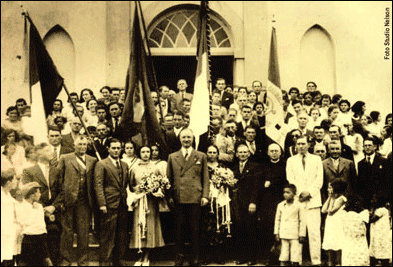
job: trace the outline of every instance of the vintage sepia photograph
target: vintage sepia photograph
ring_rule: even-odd
[[[392,266],[392,222],[391,218],[392,152],[392,1],[1,1],[1,266],[215,266],[219,265],[294,266]]]

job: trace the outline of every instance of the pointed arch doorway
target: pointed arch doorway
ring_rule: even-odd
[[[153,62],[155,69],[158,85],[166,85],[177,92],[177,81],[182,78],[187,80],[188,86],[188,91],[192,94],[195,80],[196,67],[197,63],[196,56],[197,35],[199,6],[193,5],[183,5],[174,7],[159,14],[151,23],[148,30],[149,44],[153,58]],[[210,37],[211,43],[211,78],[214,86],[215,80],[220,77],[225,78],[228,84],[233,84],[233,73],[234,51],[228,27],[218,15],[212,12],[210,16],[210,25],[211,33]]]

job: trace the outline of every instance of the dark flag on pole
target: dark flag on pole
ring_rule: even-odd
[[[25,18],[30,24],[28,51],[29,51],[29,79],[30,87],[32,87],[38,83],[40,83],[44,105],[45,115],[48,116],[51,112],[53,108],[53,104],[60,92],[62,88],[63,82],[63,78],[59,74],[49,54],[46,49],[40,36],[35,26],[30,18],[27,15]]]
[[[138,12],[138,4],[135,4],[135,8],[131,40],[131,50],[130,61],[127,73],[125,90],[126,96],[122,117],[120,122],[120,126],[122,130],[122,140],[133,139],[138,145],[147,144],[151,145],[157,143],[163,146],[162,151],[166,151],[165,137],[159,124],[154,105],[150,95],[151,89],[155,89],[152,74],[147,71],[152,69],[151,62],[147,58],[144,41],[142,37],[141,29],[140,25],[141,21]]]
[[[272,31],[270,49],[269,63],[268,76],[267,97],[269,98],[271,104],[270,108],[271,112],[266,115],[266,134],[268,139],[272,140],[280,145],[284,150],[284,142],[285,136],[284,127],[283,106],[282,93],[281,89],[278,59],[277,50],[277,40],[275,28],[273,26]],[[269,143],[271,141],[266,141]]]
[[[41,39],[40,35],[28,14],[25,14],[24,48],[25,52],[26,67],[25,78],[25,83],[30,91],[31,103],[31,117],[28,122],[30,125],[25,125],[26,133],[32,135],[36,144],[40,142],[47,142],[47,130],[46,117],[50,114],[53,108],[53,104],[62,89],[63,83],[63,78],[59,75],[55,66]]]

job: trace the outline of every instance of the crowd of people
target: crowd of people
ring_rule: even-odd
[[[167,144],[147,144],[123,137],[121,123],[126,90],[107,86],[100,88],[101,98],[96,97],[91,89],[85,88],[79,94],[72,92],[66,104],[57,98],[53,104],[53,112],[47,116],[48,143],[35,143],[27,128],[31,111],[25,99],[17,99],[15,106],[9,106],[1,126],[1,221],[2,265],[56,265],[69,266],[73,262],[83,265],[88,264],[89,233],[93,233],[99,241],[99,265],[126,265],[126,248],[140,251],[135,266],[148,266],[154,249],[175,242],[176,265],[181,267],[187,259],[191,265],[215,263],[222,264],[229,260],[235,260],[237,264],[255,265],[261,259],[265,264],[302,265],[307,247],[312,265],[388,265],[392,258],[391,209],[392,143],[392,113],[388,114],[383,122],[379,111],[366,112],[366,102],[358,101],[352,104],[340,94],[330,95],[318,91],[316,83],[308,81],[304,94],[296,86],[282,92],[284,130],[286,134],[283,148],[266,135],[266,118],[272,110],[270,99],[261,81],[254,81],[251,88],[227,85],[225,79],[218,78],[212,91],[211,130],[199,136],[199,144],[195,146],[193,131],[188,128],[193,94],[187,91],[187,81],[181,78],[177,83],[177,93],[164,85],[150,95]],[[238,182],[228,189],[230,200],[229,210],[220,205],[213,187],[212,176],[218,168],[229,168]],[[168,177],[171,185],[163,198],[142,194],[140,185],[144,177],[153,173]],[[75,232],[77,237],[77,254],[73,248]]]

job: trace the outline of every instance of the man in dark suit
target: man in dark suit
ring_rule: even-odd
[[[72,131],[68,134],[62,136],[61,145],[69,148],[73,151],[71,152],[75,151],[74,144],[74,140],[76,135],[78,135],[82,127],[82,124],[79,118],[77,117],[73,117],[70,122],[71,130]]]
[[[326,201],[328,196],[327,191],[329,183],[331,183],[336,180],[340,180],[344,181],[348,183],[347,193],[351,193],[353,190],[353,185],[356,181],[357,176],[355,167],[354,162],[347,159],[341,157],[341,142],[333,140],[328,145],[330,157],[323,161],[324,181],[321,191],[322,202]]]
[[[246,126],[244,133],[245,139],[244,141],[247,146],[249,149],[250,155],[249,160],[252,161],[260,163],[267,160],[267,147],[265,147],[264,143],[257,142],[256,140],[256,136],[257,130],[253,127],[249,125],[250,126]]]
[[[249,148],[244,144],[240,144],[236,150],[236,156],[238,160],[238,163],[233,165],[233,169],[234,175],[238,181],[233,190],[232,200],[231,204],[233,212],[232,218],[234,229],[233,231],[235,246],[237,250],[237,259],[236,264],[241,264],[248,263],[248,265],[256,265],[256,241],[257,243],[256,226],[258,217],[256,212],[258,199],[258,178],[261,177],[261,168],[259,164],[249,160],[250,155]]]
[[[168,98],[169,92],[169,88],[166,86],[164,85],[159,87],[158,92],[160,95],[160,100],[163,102],[165,102],[165,104],[162,111],[163,113],[164,118],[166,114],[170,112],[173,112],[172,107],[173,104],[172,103]]]
[[[172,112],[174,112],[176,110],[181,110],[181,104],[183,100],[183,99],[187,99],[191,102],[192,102],[193,96],[193,94],[185,92],[188,86],[186,80],[182,79],[179,79],[177,83],[177,87],[179,91],[177,94],[173,95],[172,100]]]
[[[107,266],[113,264],[113,266],[125,266],[124,256],[129,239],[127,233],[127,220],[128,210],[126,202],[127,195],[126,188],[130,184],[130,180],[127,163],[121,161],[119,157],[121,152],[121,143],[117,138],[110,139],[108,148],[109,156],[96,164],[94,176],[94,185],[98,204],[100,212],[99,216],[100,222],[100,231],[99,235],[100,243],[100,257],[99,261],[101,266]]]
[[[120,123],[121,119],[121,113],[122,111],[120,107],[120,104],[116,102],[112,102],[108,105],[108,109],[111,117],[110,118],[107,124],[107,125],[110,130],[110,134],[112,137],[121,139],[122,136],[121,131]]]
[[[109,130],[106,124],[98,124],[97,127],[97,136],[94,140],[95,148],[96,146],[97,151],[102,159],[107,158],[109,154],[108,149],[108,144],[110,137],[108,136]],[[95,151],[93,151],[94,153],[95,155]]]
[[[78,250],[77,261],[78,265],[84,265],[88,264],[88,251],[90,222],[92,217],[92,213],[94,200],[93,189],[93,177],[94,169],[97,159],[86,154],[88,141],[86,136],[82,135],[75,136],[75,153],[71,153],[66,155],[61,156],[57,167],[59,183],[63,186],[60,194],[56,197],[55,204],[61,206],[61,215],[62,231],[60,247],[60,251],[63,258],[61,266],[70,266],[73,261],[73,245],[74,229],[77,234],[78,242]]]
[[[228,110],[231,104],[234,103],[234,97],[232,93],[228,92],[225,90],[226,86],[226,82],[224,78],[218,78],[216,82],[216,88],[220,91],[221,95],[221,105],[227,109],[225,110]]]
[[[53,158],[53,153],[50,146],[44,142],[35,146],[38,157],[38,161],[36,165],[23,170],[23,174],[22,183],[25,184],[32,182],[38,182],[41,187],[41,195],[40,202],[43,206],[45,211],[45,221],[48,233],[47,236],[47,241],[48,245],[51,249],[49,251],[52,262],[56,267],[60,262],[60,238],[61,234],[60,211],[60,203],[55,204],[53,203],[57,196],[61,190],[61,185],[56,176],[56,167],[51,163]]]
[[[368,137],[363,141],[365,158],[358,163],[358,178],[354,186],[355,190],[355,193],[359,194],[363,199],[365,208],[370,209],[371,207],[371,201],[374,195],[378,194],[380,192],[385,192],[389,196],[391,196],[391,177],[392,175],[389,169],[389,164],[387,160],[380,155],[376,153],[377,146],[377,142],[374,138]]]
[[[172,153],[178,151],[181,147],[179,136],[180,133],[183,128],[184,122],[184,114],[180,111],[175,111],[174,115],[173,116],[173,126],[174,126],[172,130],[168,130],[165,132],[166,142],[169,149],[169,153]]]
[[[329,133],[331,141],[332,140],[336,140],[340,141],[341,145],[341,157],[354,161],[353,152],[351,148],[348,145],[344,144],[343,139],[341,134],[341,130],[339,126],[335,125],[331,125],[329,128]]]
[[[199,255],[199,223],[201,211],[200,206],[204,206],[208,204],[209,188],[209,177],[206,154],[195,150],[192,147],[194,137],[191,129],[186,128],[180,132],[181,149],[178,151],[169,155],[167,167],[167,176],[172,186],[168,192],[169,203],[172,207],[175,215],[176,243],[176,266],[182,266],[184,261],[184,253],[183,240],[186,235],[190,237],[190,242],[192,249],[192,260],[191,265],[197,266],[199,263],[198,259]],[[188,232],[187,226],[190,226],[191,233]]]
[[[50,146],[52,153],[52,162],[54,165],[56,167],[61,155],[71,153],[74,151],[71,147],[61,145],[62,137],[60,129],[56,127],[50,127],[48,131],[48,138],[50,145]]]
[[[259,123],[257,119],[255,120],[252,115],[252,109],[250,106],[246,105],[244,105],[241,109],[241,113],[242,119],[241,121],[237,123],[237,130],[236,134],[238,137],[245,138],[244,134],[246,127],[247,126],[251,125],[252,126],[256,129],[258,129],[257,134],[256,140],[260,140],[261,135],[259,127]]]

